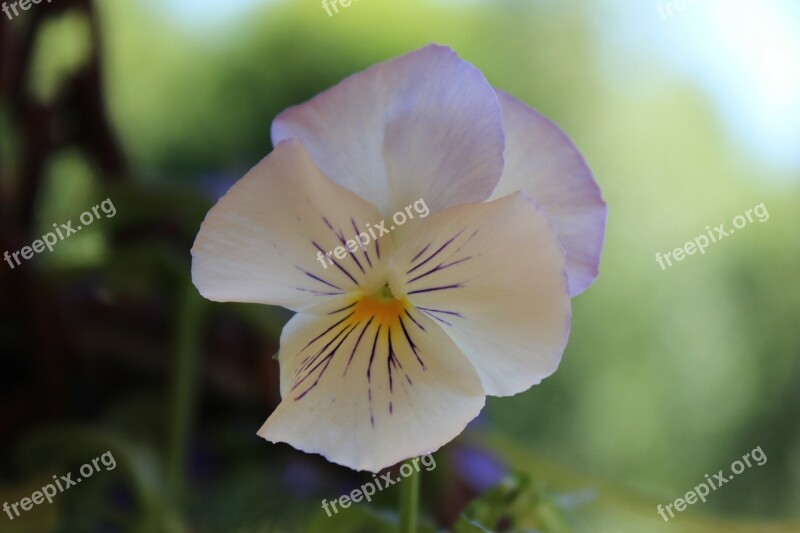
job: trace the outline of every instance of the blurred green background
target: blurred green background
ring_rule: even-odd
[[[483,71],[491,83],[526,101],[559,123],[585,154],[610,207],[606,246],[598,282],[574,301],[572,336],[559,371],[540,385],[513,398],[490,399],[484,413],[462,436],[436,454],[437,469],[424,473],[422,506],[426,527],[459,531],[624,532],[674,531],[747,532],[800,531],[800,208],[800,43],[800,11],[788,2],[693,3],[664,17],[658,2],[499,1],[471,2],[359,0],[330,18],[317,2],[60,0],[34,6],[11,21],[0,14],[0,252],[16,250],[109,197],[118,211],[16,269],[0,262],[0,503],[15,501],[109,450],[119,465],[12,521],[0,513],[0,531],[287,531],[392,531],[398,489],[387,489],[371,504],[358,504],[329,520],[319,506],[371,479],[254,435],[279,400],[276,352],[281,328],[291,314],[278,308],[204,302],[191,284],[189,250],[204,214],[223,192],[271,149],[268,127],[276,114],[370,65],[434,42],[448,45]],[[749,469],[666,524],[655,511],[760,445],[769,462]],[[653,259],[762,202],[771,215],[665,271]]]

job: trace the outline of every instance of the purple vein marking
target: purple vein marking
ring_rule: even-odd
[[[428,271],[423,274],[421,274],[410,280],[406,283],[411,283],[429,275],[445,269],[471,259],[471,256],[462,259],[445,264],[441,263],[436,267]]]
[[[359,239],[360,247],[363,251],[367,261],[370,267],[372,267],[371,259],[370,258],[366,246],[361,242],[360,237],[360,233],[358,228],[353,218],[351,217],[350,221],[358,239]]]
[[[372,426],[374,427],[374,419],[372,407],[371,382],[371,369],[372,363],[374,359],[376,346],[380,332],[382,326],[380,324],[377,329],[373,343],[372,349],[367,372],[368,384],[368,395],[370,410],[370,421]]]
[[[332,263],[342,272],[354,283],[358,286],[358,283],[352,275],[343,267],[339,263],[328,256]],[[312,241],[312,243],[316,249],[324,255],[327,255],[324,251],[316,242]]]
[[[345,369],[343,373],[343,377],[345,375],[355,354],[363,336],[374,318],[374,316],[369,319],[369,320],[364,327],[359,335],[355,344],[353,348]]]
[[[346,293],[342,292],[329,292],[319,291],[296,287],[295,289],[300,291],[307,292],[317,295],[324,296],[329,296],[342,295]]]
[[[441,318],[435,315],[434,313],[440,313],[461,318],[465,318],[460,313],[451,311],[426,308],[422,307],[418,307],[418,309],[430,317],[449,326],[452,326],[452,324]]]
[[[328,227],[329,229],[333,230],[333,228],[331,224],[327,218],[323,216],[323,220]]]
[[[371,354],[367,371],[368,382],[372,383],[371,382],[371,367],[374,359],[377,343],[381,329],[382,325],[379,325],[376,332],[372,347]]]
[[[311,278],[324,284],[330,287],[341,291],[343,289],[311,273],[296,265],[295,265],[297,269],[301,271]]]
[[[388,350],[387,365],[389,385],[390,394],[394,393],[393,392],[393,375],[392,371],[394,366],[396,366],[395,361],[395,355],[393,349],[391,338],[391,328],[389,327],[387,332],[388,340]],[[391,407],[390,410],[391,413]]]
[[[424,371],[426,368],[424,363],[420,358],[417,345],[413,342],[401,317],[399,317],[400,323],[405,337],[408,344],[422,368]],[[411,320],[412,319],[416,323],[412,316]]]
[[[460,313],[452,311],[434,309],[421,307],[416,308],[422,311],[434,313],[441,313],[450,315],[455,316],[461,318],[465,318]]]
[[[309,370],[303,378],[292,387],[292,390],[310,376],[316,369],[320,365],[325,361],[325,365],[319,373],[313,384],[302,393],[294,399],[296,400],[300,400],[311,390],[318,384],[325,373],[337,351],[352,332],[356,329],[357,325],[354,325],[332,350],[330,352],[327,356],[318,362],[314,367]]]
[[[412,383],[401,362],[397,357],[393,347],[391,333],[391,328],[389,328],[387,333],[388,339],[389,354],[387,360],[387,367],[388,373],[390,394],[393,394],[393,369],[399,368],[402,371],[411,386]],[[389,414],[393,415],[393,402],[390,398],[389,407]],[[403,385],[401,380],[401,385]]]
[[[334,328],[352,316],[354,315],[354,311],[349,314],[331,326],[307,344],[301,351],[301,352],[306,349],[315,342]]]
[[[464,284],[460,283],[449,285],[416,290],[407,292],[408,295],[421,293],[432,292],[457,288],[462,288]]]
[[[423,311],[425,314],[434,319],[446,325],[451,326],[452,326],[452,324],[441,318],[437,316],[426,311]]]
[[[412,258],[410,262],[412,263],[418,259],[431,245],[433,243],[428,243],[425,247]]]
[[[329,312],[328,315],[333,315],[351,308],[357,304],[358,303],[357,301],[345,307]]]
[[[424,327],[415,319],[414,318],[408,311],[407,309],[404,309],[404,313],[415,323],[417,327],[423,331],[426,331]]]
[[[391,339],[391,330],[389,330],[389,357],[387,365],[391,365],[389,368],[390,388],[390,392],[393,392],[392,387],[392,367],[400,369],[403,373],[411,386],[412,382],[404,368],[400,360],[394,350]],[[390,415],[392,411],[391,402],[390,403]],[[402,318],[398,317],[401,322],[402,324]],[[402,384],[402,380],[400,383]]]
[[[454,236],[447,241],[438,249],[432,254],[420,263],[412,268],[405,273],[409,274],[416,270],[427,263],[435,257],[446,248],[457,238],[463,233],[464,229],[463,229]]]
[[[313,355],[306,356],[301,363],[301,366],[296,370],[295,374],[297,375],[304,371],[307,367],[314,363],[319,356],[332,344],[336,341],[349,326],[347,324],[343,326],[337,334]]]
[[[403,366],[400,360],[397,356],[396,352],[392,349],[391,354],[393,356],[395,364],[398,367],[402,370],[404,370]],[[390,336],[390,349],[391,347],[391,338]],[[401,317],[397,317],[401,320],[402,321]]]
[[[347,254],[352,258],[362,273],[362,275],[365,271],[361,264],[355,255],[355,252],[350,251],[349,247],[347,247],[346,242],[343,231],[339,229],[339,233],[336,235],[341,244],[351,253]]]
[[[471,234],[469,238],[468,238],[456,249],[454,253],[458,253],[461,249],[473,239],[479,231],[479,230],[481,228],[477,229]]]
[[[371,384],[368,388],[368,398],[370,414],[370,419],[371,425],[374,429],[374,419],[372,405]]]

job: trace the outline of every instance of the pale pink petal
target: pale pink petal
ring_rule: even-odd
[[[517,191],[527,191],[546,211],[565,250],[570,292],[573,297],[586,289],[597,278],[606,225],[606,204],[588,166],[576,147],[561,129],[551,121],[522,102],[498,90],[503,116],[503,125],[506,137],[505,162],[504,172],[490,199],[496,199]]]
[[[277,117],[273,124],[272,133],[274,144],[289,138],[298,138],[307,146],[315,162],[327,176],[379,207],[387,218],[422,197],[433,212],[454,205],[484,201],[491,194],[502,172],[503,137],[500,110],[496,94],[479,70],[461,59],[449,48],[431,45],[351,76],[308,102],[289,109]]]

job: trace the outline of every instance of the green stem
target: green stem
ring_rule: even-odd
[[[420,485],[421,474],[415,469],[412,475],[402,480],[400,488],[400,533],[417,533]]]
[[[181,291],[176,317],[175,336],[173,340],[173,381],[169,425],[170,429],[167,462],[167,483],[174,501],[179,504],[183,501],[186,459],[191,426],[191,419],[195,407],[197,362],[199,347],[199,334],[203,303],[192,283],[188,281]]]

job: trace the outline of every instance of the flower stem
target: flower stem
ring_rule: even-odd
[[[420,484],[420,473],[414,469],[413,473],[402,481],[400,488],[400,533],[417,533]]]
[[[196,375],[198,364],[199,334],[203,303],[192,284],[188,282],[181,290],[180,298],[177,309],[175,336],[173,340],[173,376],[171,405],[169,412],[170,420],[169,427],[167,463],[167,483],[176,504],[183,503],[186,457],[191,429],[191,419],[196,405]]]

